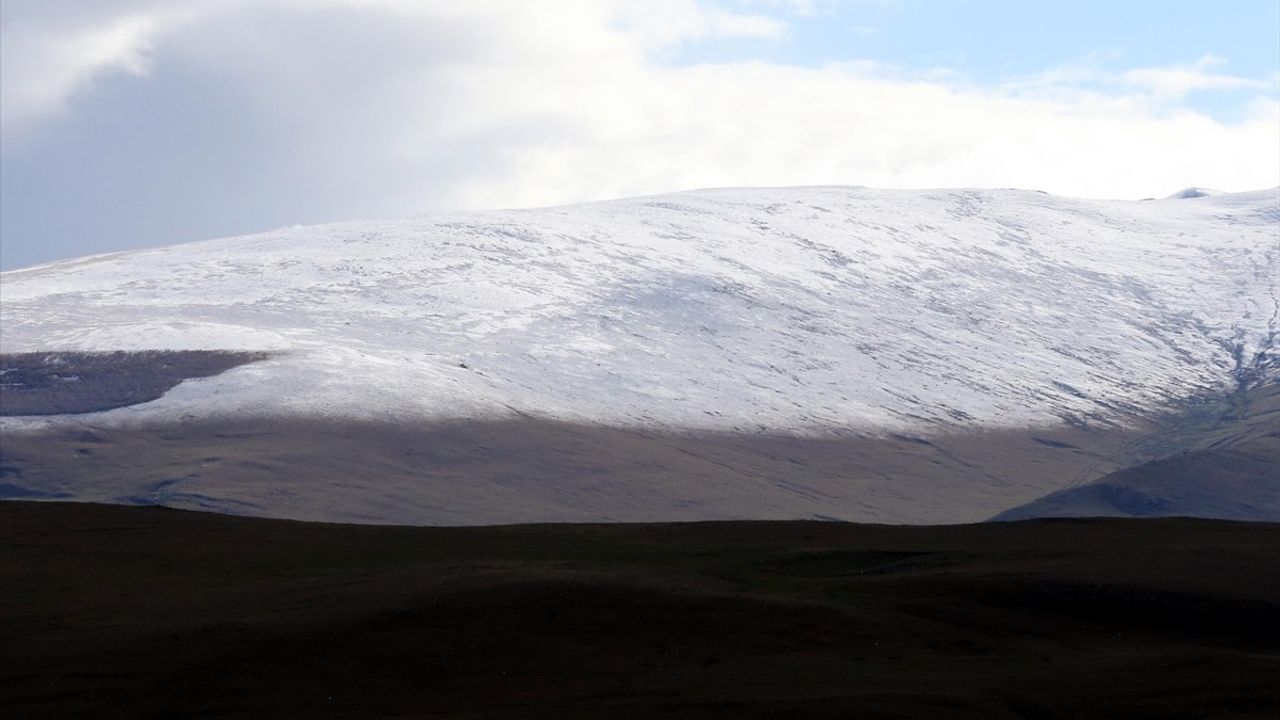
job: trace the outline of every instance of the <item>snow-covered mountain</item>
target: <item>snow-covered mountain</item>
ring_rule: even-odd
[[[439,214],[395,221],[334,224],[55,263],[0,274],[0,350],[6,353],[82,350],[202,349],[270,351],[270,358],[182,384],[158,400],[87,415],[0,418],[0,429],[15,435],[88,422],[110,428],[201,418],[272,416],[418,422],[536,418],[617,428],[852,437],[908,434],[926,437],[1035,428],[1136,429],[1203,398],[1222,397],[1276,377],[1280,324],[1280,196],[1276,190],[1216,195],[1193,193],[1147,202],[1079,200],[1014,190],[884,191],[853,187],[708,190],[547,209]]]
[[[328,225],[64,262],[3,274],[2,350],[237,349],[281,351],[270,360],[181,387],[161,401],[106,414],[147,418],[200,412],[404,413],[435,417],[524,413],[595,422],[745,430],[941,430],[954,425],[1018,426],[1084,420],[1118,422],[1177,400],[1232,386],[1235,346],[1247,357],[1270,350],[1277,327],[1277,203],[1275,191],[1143,203],[1081,201],[1017,191],[888,192],[853,188],[704,191],[543,210],[438,215],[408,220]]]

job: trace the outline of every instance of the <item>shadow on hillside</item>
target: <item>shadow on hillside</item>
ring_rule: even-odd
[[[155,400],[184,380],[214,376],[238,366],[268,358],[267,352],[195,351],[91,352],[55,352],[21,353],[0,355],[0,416],[29,416],[85,413],[106,410]]]

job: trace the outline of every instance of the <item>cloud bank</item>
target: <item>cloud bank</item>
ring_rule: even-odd
[[[1181,67],[1137,68],[1111,73],[1088,66],[1048,69],[1040,76],[983,84],[951,72],[887,67],[868,60],[805,67],[757,62],[669,63],[676,52],[713,39],[788,42],[787,12],[815,12],[813,3],[709,5],[687,0],[545,2],[362,0],[215,2],[5,3],[0,78],[5,183],[5,266],[100,249],[57,246],[55,240],[97,226],[117,245],[173,242],[298,222],[404,214],[435,209],[545,205],[709,186],[744,185],[855,184],[879,187],[995,186],[1033,188],[1075,196],[1129,198],[1165,194],[1190,184],[1240,191],[1280,185],[1280,82],[1232,77],[1216,56],[1193,57]],[[1244,94],[1237,117],[1227,123],[1193,110],[1187,95],[1212,89]],[[49,199],[60,180],[66,197]],[[50,219],[61,207],[71,218]]]

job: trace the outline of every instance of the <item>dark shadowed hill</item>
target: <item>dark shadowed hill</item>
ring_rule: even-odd
[[[0,514],[0,718],[245,718],[1076,718],[1272,718],[1280,711],[1280,525],[1193,520],[1056,520],[945,527],[905,527],[793,522],[411,528],[306,524],[165,510],[58,503],[5,502]]]
[[[1122,516],[1134,517],[1175,516],[1280,521],[1280,384],[1273,383],[1235,394],[1225,403],[1205,407],[1172,423],[1164,433],[1147,438],[1157,446],[1173,449],[1190,437],[1200,437],[1202,445],[1107,474],[1096,480],[1056,491],[1034,501],[997,514],[995,520],[1015,520],[1036,517]]]
[[[1267,437],[1223,449],[1212,449],[1186,453],[1108,474],[1101,480],[1056,492],[1035,501],[999,514],[994,520],[1016,520],[1037,517],[1123,516],[1132,517],[1177,516],[1270,521],[1280,521],[1280,432]]]

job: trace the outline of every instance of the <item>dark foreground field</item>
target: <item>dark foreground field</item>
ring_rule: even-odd
[[[1280,709],[1280,526],[1191,520],[1063,520],[942,527],[901,527],[805,522],[409,528],[305,524],[165,510],[55,503],[0,502],[0,714],[5,717],[600,718],[1093,717],[1276,717]]]

